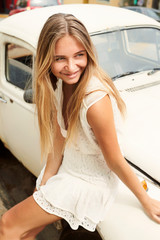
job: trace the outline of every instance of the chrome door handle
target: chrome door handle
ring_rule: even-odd
[[[1,97],[0,98],[0,102],[7,103],[7,101]]]

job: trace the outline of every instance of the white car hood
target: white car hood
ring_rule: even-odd
[[[126,158],[147,173],[155,179],[160,182],[160,71],[149,76],[146,71],[145,73],[135,74],[137,75],[128,76],[122,79],[116,84],[119,89],[129,89],[126,91],[122,91],[122,96],[126,104],[127,108],[127,114],[124,126],[123,147],[124,154]],[[131,81],[131,86],[128,88],[129,81]],[[126,83],[121,84],[123,81],[127,83]]]

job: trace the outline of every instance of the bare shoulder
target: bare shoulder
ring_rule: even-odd
[[[109,95],[105,95],[104,97],[91,106],[88,110],[87,114],[87,118],[88,122],[92,128],[93,129],[97,128],[102,129],[103,129],[107,126],[106,125],[113,123],[113,115],[112,104]]]

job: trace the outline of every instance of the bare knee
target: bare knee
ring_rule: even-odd
[[[7,231],[7,223],[5,215],[7,214],[5,214],[1,217],[0,224],[0,235],[1,237],[6,235],[5,234]],[[1,239],[2,238],[0,238],[0,239]]]
[[[14,212],[9,210],[3,215],[0,221],[0,240],[11,240],[28,239],[35,239],[36,235],[41,231],[42,231],[45,226],[39,227],[35,229],[33,229],[26,231],[17,224],[16,223],[16,216]]]
[[[10,226],[8,213],[7,212],[5,213],[4,214],[1,219],[0,222],[0,233],[4,235],[6,233]]]
[[[15,237],[16,237],[16,228],[15,228],[13,219],[9,211],[5,213],[4,214],[1,219],[0,222],[0,239],[11,239],[10,237],[11,235],[13,240],[15,235]],[[15,238],[15,239],[19,239],[17,238]]]

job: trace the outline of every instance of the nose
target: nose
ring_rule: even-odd
[[[75,68],[76,70],[76,65],[74,59],[69,59],[67,62],[66,67],[65,65],[66,70],[70,72],[74,72]]]

